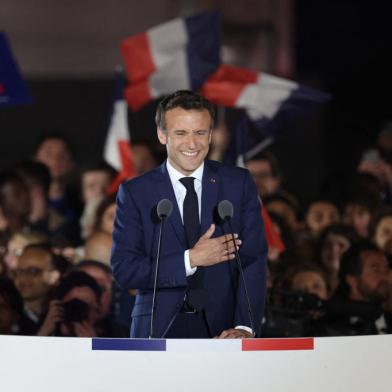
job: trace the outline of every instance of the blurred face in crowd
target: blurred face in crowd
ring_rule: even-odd
[[[324,266],[330,271],[338,272],[340,268],[340,264],[341,258],[344,252],[347,251],[350,246],[350,242],[345,236],[337,234],[329,233],[322,247],[321,254],[321,260]]]
[[[19,259],[18,266],[14,272],[14,282],[24,301],[32,301],[44,298],[47,294],[52,285],[56,283],[59,278],[59,272],[53,269],[51,262],[51,255],[43,250],[26,248]]]
[[[47,166],[53,179],[58,179],[63,177],[71,171],[73,167],[73,163],[72,159],[71,154],[66,144],[63,140],[54,138],[50,138],[45,140],[39,147],[36,154],[36,159]]]
[[[296,291],[302,291],[311,294],[315,295],[321,299],[326,300],[328,296],[327,286],[326,282],[320,273],[313,271],[301,271],[296,273],[292,279],[292,283],[291,288]]]
[[[361,253],[360,258],[362,269],[361,273],[358,277],[350,276],[346,276],[347,282],[351,286],[352,299],[370,301],[380,301],[385,300],[388,294],[389,287],[388,282],[389,269],[387,260],[382,252],[374,251],[365,251]]]
[[[14,236],[8,241],[7,248],[7,252],[4,257],[4,261],[10,271],[14,271],[17,267],[19,258],[21,256],[25,243],[21,238],[20,236]]]
[[[87,319],[83,321],[93,327],[99,318],[100,308],[100,304],[94,292],[90,287],[85,286],[81,286],[72,288],[63,298],[63,303],[66,303],[72,300],[77,299],[84,302],[88,305],[88,308]],[[72,326],[64,322],[60,324],[60,331],[62,336],[73,336],[74,332]]]
[[[385,251],[389,250],[390,246],[391,245],[389,245],[392,239],[392,216],[386,216],[380,220],[376,228],[374,235],[374,240],[378,247],[383,250]]]
[[[255,181],[258,192],[263,197],[272,195],[276,193],[280,185],[280,179],[273,175],[273,171],[270,163],[266,160],[251,160],[246,162],[246,166]]]
[[[153,169],[156,165],[156,161],[151,151],[147,146],[142,144],[138,145],[132,146],[132,157],[136,174],[137,175],[141,175]]]
[[[268,212],[272,212],[275,213],[284,219],[285,221],[292,230],[296,230],[297,229],[298,221],[297,223],[296,213],[292,207],[288,204],[281,200],[274,200],[269,202],[266,206]]]
[[[13,310],[11,306],[5,299],[1,294],[0,297],[0,334],[10,334],[11,332],[12,327],[16,322],[18,318],[18,317],[17,313]]]
[[[8,226],[8,222],[4,215],[2,211],[1,206],[0,207],[0,232],[6,230]]]
[[[368,236],[368,228],[371,218],[371,214],[369,210],[364,206],[354,203],[350,203],[345,206],[343,217],[343,223],[352,226],[356,231],[359,236],[364,237]]]
[[[101,231],[102,232],[97,232],[92,235],[88,239],[85,244],[85,258],[89,260],[93,260],[101,262],[107,265],[110,265],[110,260],[112,244],[112,237],[109,233]]]
[[[4,261],[10,271],[16,270],[18,263],[19,257],[20,257],[24,249],[27,245],[47,242],[46,236],[38,232],[17,232],[10,238],[7,244],[7,251],[4,257]]]
[[[86,273],[95,279],[101,288],[102,290],[101,301],[100,299],[101,304],[98,317],[100,319],[102,319],[108,315],[110,311],[110,307],[112,298],[112,279],[111,275],[106,272],[102,269],[95,266],[90,265],[88,266],[84,266],[79,269]]]
[[[165,116],[166,130],[162,130],[158,128],[158,136],[160,143],[166,146],[168,158],[172,166],[181,173],[187,176],[194,172],[203,162],[208,153],[211,140],[211,130],[212,120],[208,110],[185,110],[179,107],[166,111]]]
[[[305,218],[306,223],[312,234],[319,235],[322,230],[331,224],[339,222],[339,213],[337,207],[333,204],[329,202],[325,201],[318,201],[311,204]]]
[[[82,193],[84,201],[86,202],[105,196],[111,181],[111,178],[109,173],[103,170],[95,170],[91,171],[88,171],[82,174]]]
[[[102,215],[100,226],[100,230],[104,231],[105,233],[112,234],[116,211],[116,204],[114,203],[107,207],[106,209]]]

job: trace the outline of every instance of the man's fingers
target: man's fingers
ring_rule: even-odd
[[[224,249],[230,253],[234,252],[235,250],[234,244],[232,243],[226,243],[224,247]],[[242,244],[241,240],[236,240],[236,245],[238,251],[239,246]]]
[[[232,254],[225,255],[221,256],[220,261],[229,261],[234,259],[235,258],[235,254],[232,253]]]
[[[230,329],[223,331],[219,336],[218,338],[221,339],[240,339],[245,338],[247,337],[242,330],[238,329]]]
[[[231,330],[224,330],[218,337],[219,339],[223,339],[228,338],[226,337],[230,334]]]
[[[211,224],[211,225],[207,231],[199,238],[202,239],[207,239],[211,238],[211,237],[213,234],[215,230],[215,224]]]
[[[221,243],[232,242],[232,236],[231,234],[228,234],[218,237],[217,238]],[[238,239],[238,235],[239,234],[235,233],[233,234],[235,239]]]

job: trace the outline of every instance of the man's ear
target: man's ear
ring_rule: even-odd
[[[60,272],[57,270],[51,270],[53,271],[49,271],[48,276],[48,284],[52,286],[56,284],[60,278]]]
[[[167,143],[167,132],[159,128],[157,128],[157,135],[159,140],[162,145],[166,145]]]

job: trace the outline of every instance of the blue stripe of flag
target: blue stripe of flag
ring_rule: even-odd
[[[123,351],[166,351],[166,339],[126,339],[92,338],[92,350],[100,350]]]
[[[0,32],[0,106],[12,106],[22,104],[32,104],[32,98],[20,73],[16,62],[13,55],[6,35],[4,32]]]
[[[191,90],[198,90],[210,75],[217,69],[220,64],[221,27],[220,14],[217,12],[206,12],[191,17],[185,18],[185,22],[188,34],[188,42],[186,48],[188,63],[188,70],[190,78]]]

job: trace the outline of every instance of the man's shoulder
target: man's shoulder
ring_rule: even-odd
[[[123,183],[122,186],[128,189],[134,189],[138,188],[152,185],[157,183],[157,181],[161,181],[163,177],[163,170],[162,166],[157,166],[157,167],[148,172],[144,173],[144,174],[131,179]]]
[[[208,160],[205,163],[211,172],[215,172],[218,175],[224,178],[231,179],[243,179],[248,176],[249,176],[249,171],[246,169],[234,166],[227,165],[216,161]]]

